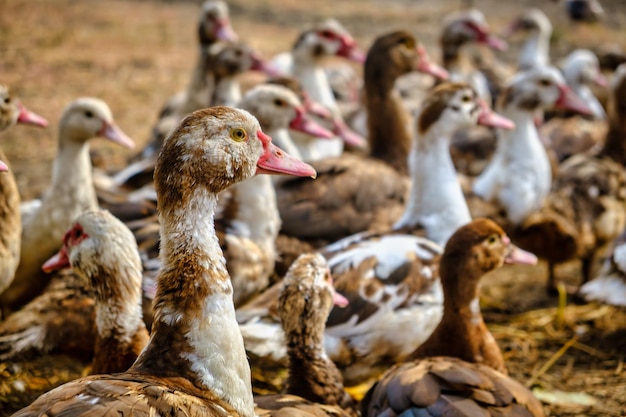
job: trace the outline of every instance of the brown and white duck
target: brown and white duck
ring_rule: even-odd
[[[131,149],[135,144],[115,123],[110,109],[104,101],[96,98],[79,98],[68,105],[64,110],[59,123],[59,149],[54,161],[51,183],[36,209],[27,214],[22,212],[21,258],[13,282],[0,296],[0,302],[4,309],[16,310],[40,293],[49,281],[41,272],[41,265],[58,250],[62,237],[77,216],[85,210],[97,208],[98,206],[92,179],[92,169],[88,144],[89,139],[100,136]]]
[[[7,159],[0,148],[0,206],[0,218],[2,218],[2,238],[0,242],[0,294],[8,287],[13,279],[20,257],[20,239],[22,227],[20,212],[20,202],[19,191],[13,173],[8,171],[8,167],[5,162]],[[0,132],[6,130],[17,123],[46,127],[48,123],[45,119],[27,109],[17,98],[13,97],[7,86],[0,84]]]
[[[411,117],[394,88],[394,82],[401,75],[416,70],[444,76],[445,72],[431,62],[421,44],[407,31],[396,31],[378,37],[368,51],[364,73],[365,80],[364,95],[368,116],[370,157],[345,154],[340,158],[330,158],[314,162],[319,177],[315,181],[299,180],[289,180],[281,183],[277,190],[279,208],[283,222],[283,233],[300,238],[335,240],[369,228],[374,224],[390,225],[398,217],[409,187],[405,175],[408,171],[406,159],[411,145]],[[395,207],[397,212],[389,212]]]
[[[515,130],[498,130],[498,140],[495,154],[485,169],[472,183],[472,193],[483,201],[469,201],[473,217],[486,217],[490,210],[497,213],[501,210],[505,210],[505,220],[510,227],[516,227],[530,215],[541,207],[552,186],[552,165],[546,149],[539,136],[535,123],[536,111],[554,108],[567,109],[584,113],[590,113],[588,108],[568,87],[560,72],[553,66],[544,66],[521,72],[513,79],[502,93],[497,110],[515,123]]]
[[[334,305],[342,308],[349,302],[342,296],[335,292],[327,262],[321,254],[308,253],[300,256],[290,267],[283,281],[278,303],[278,312],[285,336],[289,361],[289,374],[283,394],[255,396],[256,412],[258,416],[277,416],[289,411],[300,412],[302,416],[314,415],[358,416],[357,408],[351,397],[343,388],[343,379],[340,372],[324,351],[324,335],[325,321]]]
[[[467,415],[495,416],[504,415],[545,416],[541,404],[526,387],[506,375],[506,366],[501,352],[495,340],[486,327],[479,306],[479,282],[483,275],[507,263],[534,264],[536,257],[515,247],[499,226],[487,219],[477,219],[455,232],[446,245],[440,264],[440,272],[444,295],[444,312],[441,322],[430,338],[415,350],[408,360],[388,370],[366,395],[361,404],[362,415],[367,417],[381,415],[426,415],[430,416]]]
[[[315,175],[311,167],[287,155],[272,144],[270,138],[262,132],[256,119],[244,110],[218,106],[194,112],[184,119],[165,142],[155,170],[155,179],[161,228],[161,257],[163,266],[159,273],[156,297],[154,303],[155,317],[149,342],[128,372],[85,377],[61,386],[43,395],[29,406],[17,412],[15,416],[43,415],[52,411],[75,416],[88,414],[99,415],[106,411],[122,414],[134,413],[177,416],[190,415],[251,417],[255,415],[250,372],[232,301],[232,287],[214,228],[213,217],[217,203],[217,194],[235,183],[251,177],[256,173],[278,172],[297,175]]]
[[[548,290],[554,291],[557,285],[555,270],[556,265],[569,260],[581,259],[581,279],[585,282],[592,277],[596,253],[618,236],[626,226],[626,212],[623,207],[626,202],[626,143],[624,139],[626,135],[626,65],[620,65],[611,83],[611,94],[608,110],[608,132],[601,147],[595,151],[572,156],[560,165],[558,174],[543,207],[525,220],[516,236],[520,245],[532,251],[548,262],[549,275],[548,280]]]
[[[445,69],[449,72],[451,81],[465,82],[474,88],[481,98],[490,104],[492,95],[488,81],[484,74],[476,69],[464,48],[471,43],[477,43],[498,50],[504,50],[507,46],[506,42],[492,35],[483,13],[476,9],[470,9],[448,15],[445,19],[440,37],[440,42],[442,53],[442,62]]]
[[[338,138],[331,140],[313,140],[309,137],[294,134],[293,138],[304,160],[312,161],[332,156],[338,156],[342,154],[344,142],[352,146],[361,147],[365,146],[365,141],[348,127],[342,118],[341,113],[329,83],[323,64],[324,59],[333,56],[343,57],[361,63],[365,60],[363,53],[359,50],[356,42],[345,27],[335,19],[326,19],[303,31],[296,41],[288,58],[284,59],[285,63],[279,66],[285,68],[287,73],[299,80],[305,90],[312,99],[328,108],[332,115],[332,130]]]
[[[550,56],[550,44],[553,28],[551,21],[541,9],[536,8],[532,8],[525,11],[516,18],[508,27],[505,32],[506,37],[517,35],[524,39],[518,58],[518,70],[528,70],[540,66],[550,65],[551,61]]]
[[[607,130],[606,115],[604,108],[596,97],[591,87],[595,85],[600,88],[607,88],[607,81],[599,67],[598,59],[594,53],[585,49],[577,49],[568,54],[563,63],[562,69],[565,80],[575,94],[589,107],[591,115],[587,116],[575,115],[565,112],[557,112],[555,116],[539,127],[540,135],[549,148],[555,153],[558,161],[562,162],[570,156],[586,151],[603,140]]]
[[[479,122],[510,127],[510,121],[498,117],[482,104],[473,90],[465,84],[442,84],[434,90],[426,101],[416,124],[417,133],[410,158],[413,177],[410,200],[398,230],[376,233],[362,233],[347,237],[320,250],[328,260],[337,288],[350,302],[346,309],[333,309],[327,323],[325,337],[326,352],[341,370],[347,383],[353,385],[378,374],[392,363],[403,358],[428,337],[441,318],[442,308],[442,293],[438,278],[440,247],[437,243],[444,243],[457,227],[471,220],[448,150],[449,138],[456,129]],[[271,294],[262,294],[266,301],[250,305],[246,312],[240,309],[238,316],[248,351],[255,357],[279,360],[284,356],[284,350],[280,348],[280,331],[267,314],[271,302]]]
[[[605,260],[601,269],[593,279],[583,284],[579,289],[579,293],[586,301],[594,301],[623,307],[626,306],[626,232],[622,232],[613,242],[610,254]]]
[[[58,275],[44,293],[10,316],[0,324],[0,360],[16,360],[33,355],[56,354],[66,354],[80,358],[93,358],[90,372],[94,374],[126,371],[132,364],[148,341],[148,332],[143,322],[141,300],[142,267],[134,236],[122,222],[105,210],[89,210],[78,216],[74,223],[64,236],[62,249],[42,265],[45,272],[71,267],[77,276]]]

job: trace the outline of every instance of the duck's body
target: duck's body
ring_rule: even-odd
[[[582,260],[582,278],[584,282],[591,278],[593,264],[598,250],[618,236],[626,225],[626,214],[624,210],[626,195],[626,173],[624,167],[626,163],[624,139],[626,132],[624,124],[624,93],[626,89],[626,66],[620,66],[612,83],[612,93],[609,109],[609,128],[603,147],[594,152],[576,155],[566,160],[561,166],[544,207],[525,221],[517,237],[522,245],[548,261],[549,267],[548,289],[552,291],[556,288],[555,266],[559,263],[576,258]]]
[[[519,74],[509,85],[502,95],[499,110],[507,117],[515,122],[515,130],[498,132],[498,143],[494,157],[485,170],[475,180],[472,186],[473,193],[486,201],[500,206],[506,213],[506,220],[512,228],[516,227],[528,216],[540,208],[549,192],[552,184],[552,169],[549,157],[537,131],[534,120],[537,111],[555,107],[569,108],[581,111],[587,111],[586,107],[573,94],[556,68],[548,66],[535,68]],[[473,212],[474,216],[483,214]]]
[[[41,273],[41,265],[58,250],[60,243],[65,232],[77,216],[86,210],[95,209],[98,205],[92,179],[92,168],[89,153],[88,140],[97,136],[102,136],[125,147],[133,147],[135,143],[114,123],[111,111],[106,103],[96,98],[79,98],[68,105],[62,114],[59,126],[59,150],[54,161],[51,183],[46,191],[36,212],[23,217],[23,224],[20,262],[11,285],[0,295],[0,301],[5,309],[15,310],[29,301],[40,293],[50,280]]]
[[[19,191],[14,176],[12,172],[3,172],[8,170],[6,163],[7,159],[0,148],[0,172],[0,199],[0,220],[2,218],[0,246],[0,294],[8,287],[13,280],[20,258],[20,243],[22,228]],[[47,127],[47,121],[24,107],[16,98],[12,97],[8,87],[0,84],[0,133],[17,123],[34,125],[42,127]]]
[[[402,74],[416,70],[444,75],[438,67],[431,63],[422,47],[409,32],[399,31],[380,36],[369,50],[365,65],[365,102],[368,113],[370,157],[349,155],[315,162],[318,178],[314,181],[300,180],[283,182],[277,190],[279,208],[283,222],[283,230],[286,234],[300,238],[334,240],[371,228],[384,230],[396,220],[404,205],[409,183],[404,175],[408,171],[406,157],[411,145],[411,118],[394,89],[394,81]]]
[[[255,416],[249,370],[242,339],[235,320],[231,285],[213,223],[218,193],[234,183],[253,176],[256,171],[313,175],[312,169],[280,152],[260,129],[257,121],[248,112],[222,107],[214,107],[193,113],[185,119],[166,141],[155,170],[155,182],[158,198],[161,229],[161,256],[163,266],[159,273],[157,290],[154,304],[155,314],[150,341],[128,372],[83,378],[64,385],[43,396],[14,416],[40,415],[54,410],[69,415],[100,414],[106,411],[122,414],[142,413],[154,415]]]
[[[343,390],[343,379],[340,372],[324,351],[324,332],[325,322],[333,304],[342,307],[347,304],[347,300],[335,292],[326,260],[319,254],[303,254],[293,263],[284,279],[279,299],[278,311],[286,339],[289,362],[289,373],[284,395],[262,396],[255,396],[256,409],[257,415],[272,415],[276,412],[290,408],[300,409],[304,413],[313,413],[312,407],[316,413],[326,413],[330,415],[357,416],[357,409],[349,394]]]
[[[517,415],[544,416],[543,410],[538,400],[521,384],[506,376],[506,369],[501,351],[484,324],[478,303],[478,282],[481,276],[506,262],[533,263],[537,261],[533,255],[515,248],[499,226],[489,220],[478,219],[459,229],[448,242],[441,260],[441,279],[444,291],[444,315],[440,324],[427,341],[415,350],[409,360],[388,370],[366,395],[361,405],[362,416],[373,416],[392,412],[396,414],[409,413],[418,415],[425,412],[434,416],[444,416],[453,411],[462,415],[474,413],[478,415]],[[451,344],[450,335],[454,335],[454,340]]]

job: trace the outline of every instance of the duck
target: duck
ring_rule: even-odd
[[[200,45],[207,46],[219,41],[238,41],[239,37],[232,27],[230,20],[230,14],[228,5],[225,1],[219,0],[207,0],[202,4],[200,16],[198,24],[198,40]]]
[[[6,164],[7,158],[0,148],[0,196],[0,212],[2,219],[2,229],[3,237],[0,243],[0,294],[8,287],[13,279],[20,257],[20,239],[22,228],[20,209],[20,199],[19,192],[15,178]],[[47,128],[48,123],[46,119],[27,109],[20,100],[13,96],[8,86],[0,84],[0,131],[4,131],[16,124],[24,124]]]
[[[133,234],[122,222],[106,210],[95,209],[86,211],[79,215],[64,237],[61,249],[41,266],[44,271],[49,272],[71,267],[76,277],[70,277],[65,274],[58,276],[53,284],[41,295],[0,323],[0,360],[15,360],[33,355],[56,354],[62,353],[79,358],[93,357],[90,369],[91,374],[122,372],[129,368],[147,343],[149,335],[142,318],[141,294],[142,272],[141,261]],[[93,334],[92,340],[85,340]]]
[[[598,253],[603,251],[608,244],[619,235],[626,225],[626,213],[624,209],[626,198],[626,161],[624,147],[626,108],[626,65],[621,65],[617,70],[611,84],[611,94],[607,111],[609,128],[601,147],[585,153],[574,155],[564,161],[559,167],[559,173],[543,206],[527,218],[520,227],[516,239],[521,246],[535,253],[548,262],[548,273],[547,290],[551,293],[558,291],[559,281],[556,276],[555,269],[558,264],[575,259],[581,259],[581,280],[583,284],[591,279]],[[565,285],[566,292],[573,293],[578,292],[578,287]]]
[[[479,284],[482,276],[506,263],[533,264],[538,261],[535,256],[516,247],[498,225],[487,219],[476,219],[457,230],[448,241],[440,261],[440,272],[444,295],[444,312],[442,320],[431,336],[410,355],[408,359],[386,371],[367,393],[361,403],[361,415],[365,417],[380,415],[417,415],[442,416],[454,413],[461,415],[523,415],[539,417],[545,415],[541,404],[526,387],[507,375],[506,365],[501,351],[485,324],[479,308]],[[455,335],[454,342],[450,342],[450,335]]]
[[[101,136],[126,148],[133,148],[134,142],[115,123],[110,108],[103,100],[92,97],[83,97],[75,100],[66,106],[60,118],[58,139],[59,149],[54,162],[51,182],[39,203],[30,207],[37,207],[26,214],[22,213],[22,228],[20,254],[20,260],[13,281],[0,296],[0,303],[5,311],[15,311],[40,293],[49,281],[46,276],[41,274],[41,265],[58,250],[59,245],[65,232],[77,216],[85,210],[98,207],[96,195],[92,180],[92,169],[89,153],[88,140],[94,137]]]
[[[492,96],[486,76],[474,67],[464,47],[471,43],[477,43],[501,51],[507,48],[506,42],[490,33],[490,30],[484,15],[480,10],[473,8],[448,15],[443,22],[440,40],[443,67],[449,72],[451,81],[462,81],[470,84],[487,103],[491,104]]]
[[[544,66],[521,72],[511,81],[501,95],[497,108],[504,116],[514,121],[515,129],[498,131],[498,139],[496,151],[491,161],[480,175],[473,180],[470,193],[479,198],[469,202],[473,217],[489,217],[488,213],[505,212],[499,221],[508,230],[512,230],[519,226],[529,215],[540,209],[551,188],[553,173],[553,165],[546,149],[539,136],[535,123],[536,111],[554,108],[566,109],[589,115],[590,110],[570,89],[558,69],[552,66]]]
[[[396,31],[380,35],[369,48],[364,68],[364,94],[368,117],[369,131],[368,136],[370,152],[369,158],[346,153],[337,158],[327,158],[313,162],[319,177],[314,181],[289,179],[277,186],[278,206],[283,223],[282,231],[285,235],[308,240],[318,239],[329,242],[375,227],[386,228],[394,222],[404,206],[408,191],[407,164],[406,160],[411,144],[411,117],[394,89],[394,82],[400,75],[417,70],[445,78],[446,73],[431,61],[423,47],[409,31]]]
[[[551,64],[550,49],[550,43],[553,30],[553,26],[547,15],[540,8],[531,8],[526,10],[514,19],[505,31],[505,37],[509,38],[515,35],[519,34],[525,39],[518,57],[517,69],[522,71],[531,69],[538,66],[545,66]]]
[[[278,312],[286,340],[289,363],[289,373],[283,393],[274,395],[258,395],[254,397],[256,413],[260,416],[273,416],[288,410],[308,415],[358,416],[357,405],[343,387],[343,379],[338,369],[325,353],[323,345],[325,321],[333,306],[343,307],[348,304],[347,300],[335,291],[327,261],[320,253],[306,253],[299,256],[290,267],[283,281],[278,301]]]
[[[273,180],[268,176],[256,176],[234,185],[220,195],[220,202],[215,219],[215,226],[233,287],[233,298],[236,308],[268,286],[275,269],[275,264],[279,255],[276,245],[276,240],[279,233],[281,222],[277,206]],[[289,130],[294,130],[330,138],[334,135],[311,119],[295,93],[283,86],[272,84],[261,84],[248,90],[242,100],[238,103],[238,107],[246,110],[256,117],[264,131],[279,145],[290,143]],[[155,273],[160,267],[158,260],[158,228],[143,224],[136,234],[143,234],[141,241],[148,241],[143,231],[148,231],[152,236],[152,245],[145,243],[141,245],[145,260],[144,265]]]
[[[394,229],[375,233],[362,232],[339,240],[319,249],[328,261],[337,291],[350,301],[346,308],[332,310],[326,325],[325,340],[326,351],[342,372],[347,385],[360,384],[384,371],[390,364],[402,359],[429,336],[441,318],[443,301],[438,271],[441,246],[454,231],[454,227],[472,221],[448,152],[449,139],[455,129],[480,122],[510,128],[511,122],[496,115],[480,100],[474,90],[465,83],[444,83],[434,89],[427,99],[416,124],[416,135],[410,159],[414,179],[405,213]],[[280,343],[282,337],[280,330],[267,312],[271,311],[273,286],[270,289],[238,310],[237,315],[251,360],[281,362],[285,356]]]
[[[272,144],[271,138],[263,133],[256,119],[244,110],[221,106],[195,111],[185,117],[164,143],[155,171],[155,179],[161,228],[161,258],[163,265],[157,278],[157,289],[154,304],[155,315],[150,340],[133,365],[124,373],[104,374],[77,379],[44,394],[28,406],[14,414],[15,417],[47,414],[52,411],[69,415],[81,415],[87,412],[125,414],[134,413],[177,416],[190,415],[251,417],[255,415],[250,372],[240,331],[237,325],[232,297],[232,287],[214,228],[213,219],[219,193],[235,183],[259,173],[278,173],[309,176],[315,174],[311,167],[288,155]]]
[[[293,139],[298,148],[303,159],[310,162],[332,156],[339,156],[343,151],[344,143],[356,148],[363,148],[366,143],[364,139],[349,128],[343,119],[338,105],[333,93],[323,65],[323,59],[332,56],[342,57],[361,64],[364,60],[364,56],[347,29],[336,19],[329,18],[317,23],[301,32],[292,49],[291,53],[285,58],[275,58],[279,61],[273,65],[297,79],[311,98],[328,108],[332,115],[332,125],[331,130],[337,135],[336,139],[329,141],[325,139],[320,141],[294,134]]]
[[[562,67],[564,78],[574,93],[585,102],[591,111],[591,115],[584,117],[580,115],[574,115],[566,118],[560,117],[554,117],[542,124],[539,128],[540,135],[549,148],[554,152],[559,164],[572,155],[588,150],[600,142],[606,134],[606,112],[591,88],[594,84],[600,88],[607,88],[607,80],[600,70],[597,56],[588,49],[576,49],[566,57]]]

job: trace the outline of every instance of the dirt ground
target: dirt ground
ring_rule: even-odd
[[[159,108],[170,95],[184,87],[190,75],[196,52],[195,31],[200,2],[154,1],[0,0],[0,82],[8,84],[29,108],[48,118],[51,127],[44,129],[17,127],[2,135],[2,146],[16,175],[23,200],[40,195],[48,184],[52,160],[56,151],[56,129],[63,107],[78,96],[97,96],[108,102],[119,126],[135,139],[139,150],[145,144]],[[612,307],[593,305],[579,305],[568,299],[559,310],[557,298],[547,296],[545,290],[545,264],[535,267],[505,268],[491,275],[484,284],[482,302],[486,318],[507,359],[511,375],[543,395],[546,412],[554,416],[626,416],[626,372],[622,369],[626,348],[626,312]],[[245,40],[268,56],[288,49],[302,27],[312,21],[332,16],[344,23],[365,50],[376,36],[391,30],[403,28],[413,31],[425,45],[431,56],[438,57],[437,35],[442,17],[468,1],[457,0],[317,0],[305,2],[297,0],[229,0],[234,28]],[[568,21],[560,4],[541,0],[475,0],[474,5],[484,11],[490,24],[497,32],[520,11],[532,6],[541,6],[555,25],[552,48],[555,61],[576,47],[597,47],[610,41],[626,46],[626,3],[622,0],[603,0],[608,15],[601,24],[574,25]],[[68,364],[64,372],[49,373],[50,364],[60,365],[60,359],[40,358],[27,364],[0,364],[0,416],[8,414],[35,395],[83,372],[83,367]],[[96,139],[92,144],[96,163],[112,170],[119,169],[133,152]],[[559,273],[571,283],[578,283],[578,266],[571,264],[562,267]],[[513,40],[508,51],[497,56],[504,62],[514,63],[519,43]],[[25,387],[17,380],[25,372],[37,375]]]

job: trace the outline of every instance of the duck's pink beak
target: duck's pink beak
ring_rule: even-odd
[[[259,53],[253,52],[251,55],[252,60],[252,64],[251,69],[265,73],[268,77],[280,77],[285,75],[283,72],[277,69],[270,65],[263,59]]]
[[[349,300],[339,293],[335,291],[333,291],[333,303],[334,305],[342,308],[347,306],[349,304]]]
[[[485,102],[481,100],[480,105],[480,111],[478,119],[478,124],[491,127],[507,129],[514,129],[515,125],[513,121],[494,112]]]
[[[332,119],[332,115],[329,109],[320,103],[313,100],[310,97],[307,93],[303,91],[302,93],[303,97],[302,96],[303,105],[307,112],[318,117],[325,119]]]
[[[66,248],[63,246],[58,253],[54,255],[45,262],[42,266],[42,270],[49,273],[50,272],[64,268],[70,267],[71,266]]]
[[[507,49],[508,45],[506,41],[495,36],[490,33],[488,28],[483,26],[479,26],[475,24],[471,23],[467,25],[476,33],[476,39],[478,43],[484,44],[495,50],[503,51]]]
[[[575,111],[583,115],[593,115],[592,111],[567,85],[563,84],[559,86],[560,96],[555,104],[555,108],[559,109]]]
[[[343,140],[347,144],[354,147],[360,148],[364,148],[367,144],[367,140],[362,137],[347,126],[345,122],[340,118],[335,118],[333,122],[333,132]]]
[[[46,119],[27,109],[23,104],[20,103],[18,104],[20,111],[17,121],[18,123],[27,124],[33,125],[41,127],[48,127],[48,122]]]
[[[433,76],[438,79],[445,80],[449,79],[449,73],[445,69],[440,66],[436,64],[431,60],[423,46],[419,45],[417,49],[418,53],[418,57],[417,70],[424,73],[429,74]]]
[[[516,246],[511,243],[509,238],[506,235],[503,239],[503,242],[509,245],[507,254],[505,258],[505,264],[515,264],[534,265],[538,263],[538,258],[533,254],[527,251],[523,250]]]
[[[122,146],[133,149],[135,145],[133,140],[129,137],[112,121],[104,121],[101,129],[98,134]]]
[[[364,52],[359,49],[354,39],[348,36],[342,36],[340,39],[341,43],[341,47],[337,52],[337,56],[341,56],[358,63],[361,64],[365,63],[366,56]]]
[[[313,120],[307,117],[305,110],[299,107],[296,110],[296,114],[295,118],[290,121],[289,127],[294,130],[316,137],[329,139],[334,137],[334,134]]]
[[[9,169],[5,162],[4,162],[0,160],[0,172],[7,172]]]
[[[257,136],[262,143],[264,152],[257,163],[257,174],[286,174],[295,176],[310,177],[315,178],[317,174],[313,167],[289,155],[272,143],[272,138],[259,130]]]
[[[215,34],[218,39],[224,41],[230,41],[234,42],[238,41],[238,35],[234,31],[230,23],[229,19],[225,18],[221,19],[215,21],[216,29]]]
[[[606,77],[599,71],[597,71],[594,77],[593,76],[592,82],[600,87],[606,87],[608,86],[608,82]]]

